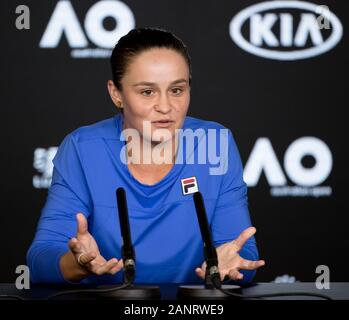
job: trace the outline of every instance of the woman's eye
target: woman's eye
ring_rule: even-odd
[[[175,95],[177,95],[181,94],[183,90],[180,88],[173,88],[172,91]]]
[[[153,92],[153,90],[149,90],[151,89],[147,90],[143,90],[141,93],[142,95],[147,96],[151,96]]]

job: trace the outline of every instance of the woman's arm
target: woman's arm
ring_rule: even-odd
[[[239,255],[242,259],[256,262],[259,258],[254,232],[252,232],[250,216],[248,208],[247,193],[247,187],[243,179],[243,168],[239,152],[233,137],[229,129],[228,140],[228,153],[224,160],[228,162],[228,167],[222,178],[219,197],[217,201],[213,218],[211,224],[212,233],[214,245],[218,248],[223,246],[221,245],[227,244],[238,238],[246,229],[250,228],[250,231],[244,234],[247,236],[239,250]],[[242,282],[251,282],[257,270],[248,270],[241,267],[241,273],[243,277]],[[221,249],[217,250],[229,255],[228,251]],[[234,248],[230,250],[232,257],[234,254]],[[262,266],[265,262],[260,262],[257,266]]]
[[[100,255],[97,244],[88,230],[88,219],[92,211],[92,203],[74,135],[70,134],[63,141],[53,161],[54,167],[52,181],[48,196],[39,221],[35,237],[27,253],[27,262],[30,269],[32,282],[61,283],[68,281],[79,281],[91,274],[102,274],[107,273],[114,274],[122,268],[122,261],[114,258],[107,261]]]
[[[60,259],[70,251],[68,244],[69,240],[75,236],[77,227],[76,216],[77,212],[83,212],[87,219],[88,219],[92,211],[92,203],[81,163],[77,146],[73,135],[69,134],[63,140],[53,161],[54,165],[52,181],[45,204],[42,210],[34,239],[27,253],[27,261],[31,274],[31,281],[36,282],[59,283],[66,282],[61,271]]]

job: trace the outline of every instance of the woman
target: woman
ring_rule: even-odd
[[[214,243],[217,249],[221,277],[242,282],[251,281],[257,268],[264,265],[264,261],[259,260],[254,236],[255,230],[251,225],[247,204],[247,190],[242,178],[242,166],[238,151],[231,133],[220,124],[186,116],[190,100],[191,67],[189,55],[183,42],[172,34],[162,29],[134,29],[119,40],[112,53],[111,60],[113,80],[109,80],[107,86],[112,101],[120,111],[112,118],[75,130],[64,139],[53,161],[54,167],[52,182],[35,237],[27,256],[33,282],[59,283],[64,282],[101,283],[122,283],[122,262],[120,250],[122,243],[118,221],[115,191],[120,186],[126,190],[129,209],[130,227],[135,248],[137,269],[136,283],[201,283],[205,273],[203,246],[192,197],[192,191],[199,190],[203,194]],[[205,143],[209,130],[227,132],[227,154],[223,172],[214,175],[207,164],[187,161]],[[201,132],[191,148],[185,150],[183,162],[178,161],[181,150],[191,144],[182,142],[180,129]],[[216,134],[214,143],[221,139]],[[186,181],[191,181],[190,186],[185,186]],[[213,155],[206,152],[206,159]]]

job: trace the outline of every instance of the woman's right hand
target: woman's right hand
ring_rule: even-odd
[[[69,242],[70,251],[65,254],[61,259],[60,264],[63,276],[67,280],[75,281],[80,280],[88,275],[93,274],[99,275],[108,274],[115,274],[123,268],[123,261],[113,258],[108,261],[101,255],[97,244],[95,240],[88,230],[88,224],[86,218],[81,212],[76,215],[78,225],[76,237],[73,237]]]

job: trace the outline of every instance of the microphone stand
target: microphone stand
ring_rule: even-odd
[[[216,249],[213,245],[205,208],[203,198],[200,192],[195,192],[193,196],[196,211],[201,233],[204,244],[204,255],[206,263],[205,280],[204,285],[191,285],[181,286],[178,288],[177,295],[179,299],[231,299],[231,297],[217,289],[219,288],[240,293],[241,291],[241,287],[237,285],[222,285],[221,283],[218,265],[218,259]]]
[[[141,286],[133,284],[136,273],[136,261],[134,248],[132,244],[131,237],[126,196],[125,190],[121,187],[116,190],[117,201],[121,232],[123,241],[122,250],[122,257],[124,265],[124,278],[122,288],[119,290],[114,290],[100,293],[99,295],[104,298],[119,299],[156,299],[160,299],[160,290],[158,286]],[[99,286],[99,288],[104,288],[107,286]]]

